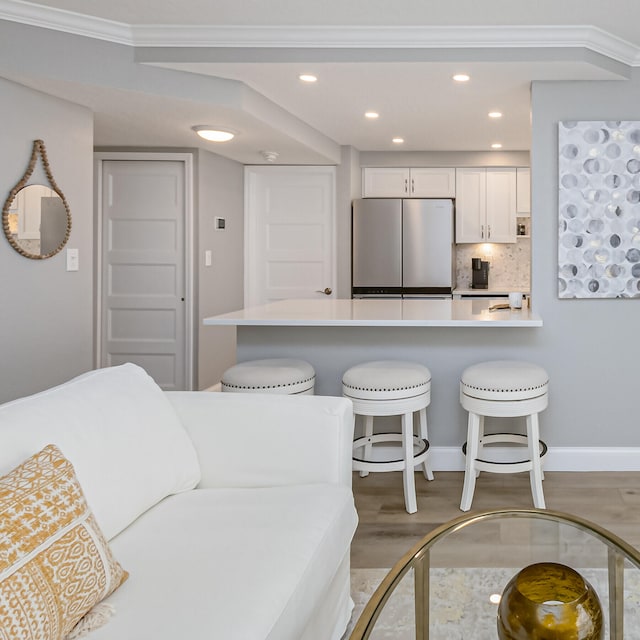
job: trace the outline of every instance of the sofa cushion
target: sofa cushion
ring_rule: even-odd
[[[88,502],[107,539],[111,539],[142,513],[168,495],[196,487],[201,473],[194,447],[165,394],[142,368],[132,364],[125,365],[92,371],[57,387],[0,406],[0,474],[6,473],[49,443],[57,445],[73,465]]]
[[[54,445],[49,445],[26,461],[0,480],[0,637],[27,640],[57,640],[66,636],[92,607],[118,587],[127,575],[112,556],[107,543],[88,507],[71,465]]]
[[[323,597],[338,567],[348,551],[357,520],[351,491],[347,487],[320,484],[251,489],[200,489],[167,498],[145,514],[112,541],[113,550],[131,572],[131,578],[107,600],[115,605],[117,613],[106,627],[91,634],[91,640],[110,640],[114,638],[166,640],[180,638],[192,640],[299,640],[309,618]]]

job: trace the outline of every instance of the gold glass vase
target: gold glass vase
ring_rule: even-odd
[[[593,587],[577,572],[571,568],[557,563],[538,563],[524,568],[509,581],[505,588],[498,608],[497,627],[499,640],[602,640],[604,636],[601,604]]]

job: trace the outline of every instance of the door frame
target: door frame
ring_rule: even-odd
[[[103,166],[105,161],[175,161],[183,163],[184,173],[185,199],[184,258],[185,288],[185,360],[185,385],[187,390],[193,390],[194,386],[195,370],[194,337],[195,297],[193,256],[194,252],[194,216],[193,153],[153,152],[139,152],[113,151],[113,152],[94,152],[94,201],[95,214],[94,252],[95,256],[94,265],[95,313],[94,349],[95,367],[100,366],[102,355],[102,280],[101,276],[104,262],[102,251],[102,229],[103,215],[102,200],[104,187],[103,182]]]
[[[249,177],[250,173],[263,173],[274,172],[280,169],[302,174],[311,173],[320,169],[327,169],[327,173],[333,173],[333,192],[331,218],[331,248],[332,274],[330,286],[337,298],[337,266],[338,262],[337,253],[337,189],[336,185],[337,177],[335,165],[280,165],[276,166],[260,165],[245,165],[244,170],[244,307],[251,307],[254,293],[255,280],[254,276],[256,264],[255,259],[259,234],[256,227],[257,222],[255,217],[252,213],[250,205],[253,186]]]

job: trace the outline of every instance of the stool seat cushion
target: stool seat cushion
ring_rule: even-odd
[[[461,391],[464,395],[480,399],[509,401],[516,400],[524,400],[538,397],[547,393],[549,380],[547,372],[540,366],[525,361],[504,360],[485,362],[470,366],[462,374],[460,384]]]
[[[345,372],[343,378],[343,395],[354,398],[367,399],[378,399],[382,400],[403,398],[415,396],[425,393],[430,389],[431,373],[427,367],[413,362],[397,361],[374,361],[356,365]]]
[[[275,358],[277,359],[269,359],[248,361],[236,364],[225,371],[222,377],[222,388],[230,390],[243,390],[247,392],[254,391],[258,392],[269,391],[287,394],[300,393],[313,387],[315,382],[315,371],[312,365],[305,361],[296,359]]]

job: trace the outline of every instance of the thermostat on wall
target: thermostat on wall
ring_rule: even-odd
[[[214,217],[214,226],[215,230],[225,230],[226,226],[226,222],[224,217]]]

